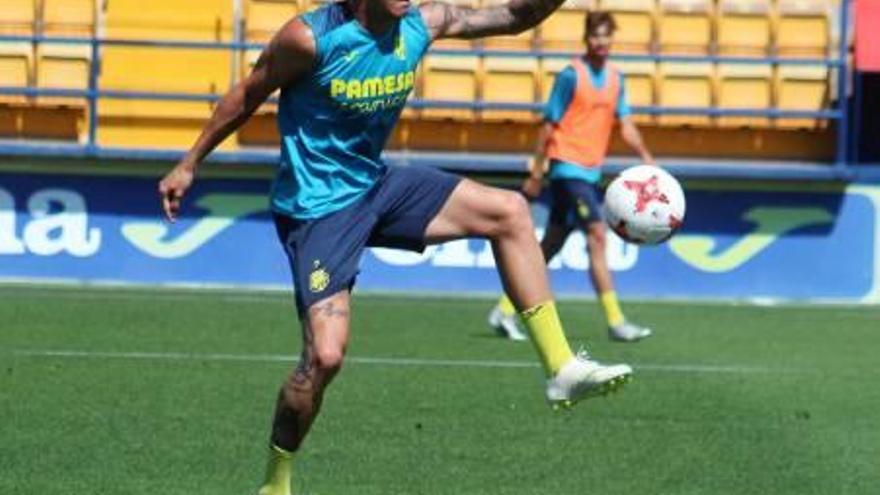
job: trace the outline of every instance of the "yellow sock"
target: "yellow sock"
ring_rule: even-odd
[[[574,356],[565,337],[553,300],[552,300],[523,311],[520,316],[529,333],[543,364],[548,376],[555,375],[564,364]]]
[[[506,316],[510,316],[516,314],[516,309],[513,304],[509,298],[506,294],[502,295],[497,304],[502,313]]]
[[[291,481],[293,454],[273,445],[270,449],[267,465],[265,481],[258,493],[260,495],[291,495]]]
[[[619,304],[616,293],[615,291],[607,291],[600,294],[600,301],[605,313],[609,326],[614,327],[624,323],[625,319]]]

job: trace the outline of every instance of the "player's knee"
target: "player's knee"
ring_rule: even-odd
[[[325,374],[335,374],[342,366],[344,358],[344,352],[340,348],[333,346],[326,346],[315,350],[314,358],[315,364],[318,370]]]
[[[507,233],[529,232],[531,229],[532,222],[528,204],[525,198],[520,194],[507,191],[504,195],[502,209],[503,212],[502,219],[503,230]]]

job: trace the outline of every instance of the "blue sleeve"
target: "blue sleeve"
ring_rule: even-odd
[[[556,78],[548,101],[545,107],[544,120],[553,123],[558,123],[564,115],[573,97],[577,83],[577,75],[573,67],[569,66],[559,73]]]
[[[622,118],[631,115],[632,112],[627,99],[624,76],[621,72],[619,75],[619,83],[620,87],[617,104],[616,114],[618,118]]]

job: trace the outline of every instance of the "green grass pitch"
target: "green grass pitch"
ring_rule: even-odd
[[[876,494],[880,483],[880,309],[864,307],[759,307],[675,303],[625,304],[630,318],[655,327],[656,337],[636,345],[609,343],[595,302],[563,302],[559,307],[573,341],[587,344],[600,359],[628,361],[636,368],[635,381],[615,396],[583,402],[570,412],[553,412],[543,403],[541,378],[532,347],[492,338],[484,324],[489,299],[416,299],[360,295],[355,297],[353,335],[347,364],[325,399],[325,409],[296,464],[296,493],[313,495],[472,494],[732,495],[737,494],[810,495]],[[287,294],[9,286],[0,289],[0,495],[44,495],[253,495],[261,479],[270,413],[276,390],[300,346],[299,330]]]

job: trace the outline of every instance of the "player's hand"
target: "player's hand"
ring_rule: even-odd
[[[165,176],[159,183],[158,190],[162,203],[162,209],[168,221],[174,222],[179,214],[181,201],[194,180],[194,175],[193,168],[187,164],[180,163]]]
[[[536,199],[540,195],[542,188],[542,179],[534,176],[529,176],[524,182],[521,189],[524,195],[530,199]]]

